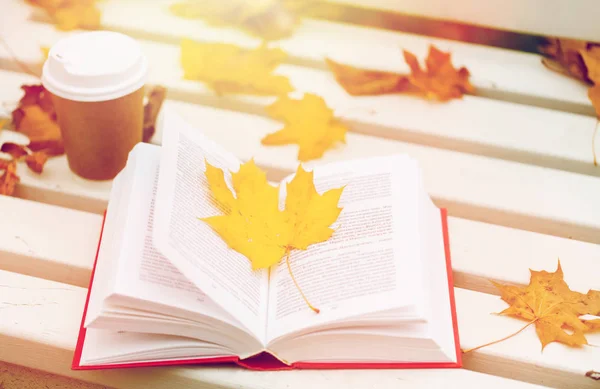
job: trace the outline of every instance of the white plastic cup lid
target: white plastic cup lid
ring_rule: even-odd
[[[45,88],[55,95],[73,101],[93,102],[111,100],[127,95],[141,88],[145,83],[148,70],[147,60],[141,51],[139,44],[133,39],[123,34],[106,31],[94,31],[72,35],[57,42],[51,49],[43,67],[42,82]]]

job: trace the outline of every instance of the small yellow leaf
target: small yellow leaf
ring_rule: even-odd
[[[292,99],[286,96],[281,98],[266,109],[272,118],[286,122],[281,130],[266,136],[261,140],[263,145],[275,145],[298,144],[299,148],[298,160],[303,161],[319,158],[323,155],[325,151],[339,142],[345,143],[345,136],[347,129],[344,125],[334,118],[333,112],[321,97],[313,94],[305,94],[301,100]]]
[[[280,49],[270,49],[263,45],[253,50],[247,50],[231,44],[209,43],[202,43],[187,39],[181,41],[181,62],[184,72],[184,79],[201,81],[205,83],[218,94],[233,94],[238,93],[260,95],[283,95],[293,90],[287,77],[274,74],[275,68],[286,58],[286,54]]]

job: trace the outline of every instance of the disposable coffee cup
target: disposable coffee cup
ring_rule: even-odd
[[[83,178],[94,180],[105,180],[114,178],[125,166],[129,152],[137,143],[142,141],[144,85],[147,77],[148,65],[139,45],[134,39],[119,33],[104,31],[93,31],[70,36],[56,43],[51,49],[43,67],[42,84],[51,93],[63,139],[68,162],[70,169]]]

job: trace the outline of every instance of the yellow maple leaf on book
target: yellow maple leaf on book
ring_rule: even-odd
[[[317,192],[313,182],[313,172],[307,172],[300,165],[294,177],[286,186],[285,209],[279,210],[279,188],[271,185],[266,179],[266,175],[252,160],[240,166],[239,171],[231,174],[234,195],[226,184],[223,171],[206,162],[206,176],[211,192],[224,211],[223,215],[214,216],[202,219],[216,231],[231,248],[246,256],[251,262],[253,269],[267,268],[277,263],[285,257],[286,262],[292,278],[309,307],[318,313],[318,309],[312,306],[302,292],[292,273],[289,255],[292,250],[306,250],[310,245],[328,240],[335,231],[329,226],[336,221],[342,209],[337,206],[344,188],[331,189],[321,194]]]
[[[279,49],[269,49],[264,44],[252,50],[242,48],[231,44],[198,42],[188,39],[183,39],[181,43],[181,62],[184,72],[184,79],[202,81],[218,94],[283,95],[294,90],[286,76],[273,74],[275,69],[286,57],[286,53]]]

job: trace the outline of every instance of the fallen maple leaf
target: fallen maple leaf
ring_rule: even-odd
[[[298,160],[303,161],[320,158],[324,152],[338,142],[345,142],[345,136],[347,129],[344,125],[334,118],[333,112],[321,97],[313,94],[305,94],[301,100],[292,99],[286,96],[280,98],[274,103],[265,109],[271,117],[285,122],[284,128],[274,133],[266,135],[261,141],[263,145],[276,145],[299,144]]]
[[[0,195],[4,195],[11,196],[14,192],[16,185],[20,180],[20,179],[16,173],[17,165],[15,160],[8,162],[1,162],[4,160],[0,160],[0,167],[3,171],[2,175],[0,175]]]
[[[156,132],[156,121],[163,103],[166,97],[167,89],[163,86],[158,85],[151,88],[148,94],[148,100],[144,107],[143,137],[143,142],[148,143]]]
[[[27,2],[43,9],[48,13],[57,27],[62,30],[72,30],[78,28],[97,29],[100,25],[101,13],[96,4],[96,0],[27,0]]]
[[[330,59],[326,58],[326,62],[331,70],[334,74],[338,82],[349,94],[357,96],[360,95],[377,95],[402,92],[407,90],[411,86],[408,76],[391,72],[378,71],[362,69],[351,66],[338,63]]]
[[[39,174],[42,173],[45,164],[48,158],[48,154],[44,151],[31,152],[29,148],[25,146],[13,143],[4,143],[0,148],[0,152],[5,153],[11,156],[13,160],[18,161],[24,161],[31,170]]]
[[[269,184],[264,173],[251,161],[240,166],[239,172],[231,173],[231,180],[235,195],[233,195],[226,183],[223,171],[206,162],[206,175],[213,198],[221,205],[224,215],[210,217],[202,219],[214,229],[231,248],[246,256],[251,263],[253,269],[267,268],[278,263],[285,257],[289,272],[296,286],[309,307],[318,313],[317,309],[312,306],[301,290],[293,275],[289,259],[290,252],[295,249],[305,250],[312,244],[328,240],[334,232],[329,226],[336,221],[342,209],[337,206],[344,188],[332,189],[320,195],[316,191],[313,181],[313,172],[307,172],[300,165],[295,176],[287,185],[284,211],[279,209],[279,189]]]
[[[588,95],[596,111],[596,115],[600,118],[600,46],[594,46],[586,50],[579,51],[585,65],[587,72],[586,77],[595,84],[588,91]]]
[[[30,169],[36,173],[41,174],[46,163],[48,159],[48,154],[43,151],[38,151],[26,156],[24,159],[25,162]]]
[[[451,62],[451,57],[450,53],[443,52],[431,45],[425,62],[427,66],[425,70],[421,69],[417,59],[413,54],[405,50],[403,52],[405,60],[411,69],[410,82],[424,93],[427,98],[437,99],[441,101],[462,97],[463,93],[472,93],[474,88],[469,81],[470,73],[464,66],[459,69],[455,69]]]
[[[329,59],[325,59],[338,82],[350,95],[376,95],[394,93],[421,93],[427,98],[443,101],[462,97],[464,93],[474,93],[474,88],[469,80],[470,74],[466,68],[455,69],[451,62],[451,57],[450,53],[443,52],[431,45],[425,62],[426,68],[422,70],[415,55],[405,50],[403,52],[404,57],[411,70],[411,74],[405,74],[362,69],[338,63]]]
[[[587,314],[596,316],[600,315],[600,291],[591,290],[586,294],[571,291],[563,278],[563,273],[559,262],[556,272],[536,271],[530,270],[531,276],[529,285],[525,287],[504,285],[491,281],[501,291],[501,298],[511,306],[499,313],[503,315],[510,315],[528,321],[522,329],[502,340],[512,337],[530,325],[535,325],[537,334],[542,345],[542,349],[551,342],[559,342],[571,346],[581,346],[587,344],[584,333],[597,329],[595,320],[587,322],[579,317]],[[500,341],[496,341],[465,351],[468,352]]]
[[[263,45],[253,50],[247,50],[231,44],[213,43],[202,43],[187,39],[181,41],[181,62],[184,72],[184,79],[201,81],[205,83],[218,94],[235,93],[262,95],[282,95],[294,90],[286,76],[272,74],[276,67],[285,59],[286,55],[281,49],[270,49]]]
[[[17,159],[22,157],[28,155],[27,149],[25,146],[13,143],[7,143],[9,142],[2,144],[0,147],[0,152],[8,154],[14,159]]]
[[[177,16],[189,19],[201,19],[210,25],[232,27],[237,28],[266,40],[279,39],[290,36],[300,19],[299,15],[302,10],[315,2],[307,0],[300,1],[296,0],[262,0],[258,1],[232,0],[225,1],[219,0],[205,0],[203,1],[188,1],[171,5],[170,11]]]
[[[13,122],[16,131],[20,132],[29,137],[30,141],[29,148],[34,151],[45,150],[52,155],[59,155],[64,153],[64,147],[59,127],[56,121],[45,111],[39,105],[27,105],[13,111]]]
[[[56,115],[50,94],[42,85],[24,85],[20,88],[25,92],[23,96],[20,100],[17,108],[12,113],[12,121],[15,131],[20,132],[29,137],[30,141],[29,148],[34,151],[44,150],[51,155],[59,155],[64,153],[64,147],[59,127],[56,121]]]
[[[552,70],[569,75],[582,81],[589,82],[586,68],[579,50],[586,50],[587,46],[587,42],[571,39],[565,39],[549,38],[547,44],[540,46],[540,51],[550,57],[548,58],[543,58],[542,63],[547,67]]]

